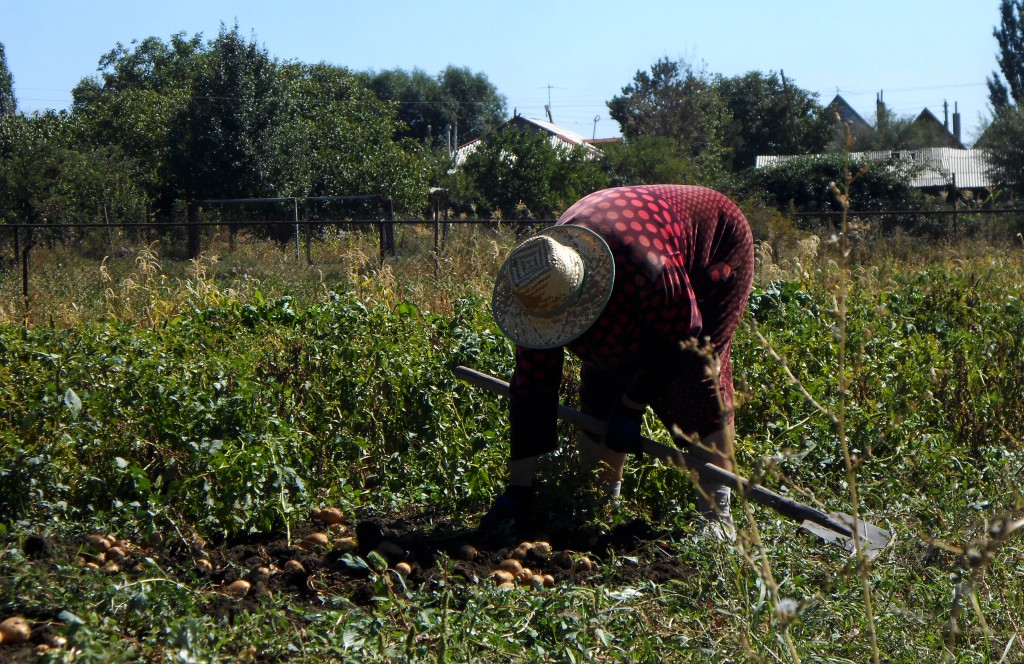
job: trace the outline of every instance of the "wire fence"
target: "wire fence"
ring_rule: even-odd
[[[397,256],[403,248],[396,241],[396,228],[415,226],[432,230],[432,245],[424,246],[424,233],[419,233],[415,248],[410,244],[403,250],[432,256],[436,277],[451,234],[456,227],[490,228],[513,227],[518,234],[553,224],[555,219],[502,220],[471,218],[451,218],[445,197],[434,196],[429,218],[394,219],[392,201],[379,195],[307,198],[227,199],[197,201],[187,206],[185,219],[168,221],[43,224],[39,223],[17,223],[0,225],[0,269],[21,268],[21,295],[27,306],[31,293],[32,249],[38,245],[76,247],[95,255],[127,255],[134,248],[159,241],[171,257],[189,260],[206,251],[234,251],[239,234],[244,231],[259,241],[273,242],[292,254],[295,263],[326,264],[342,261],[337,242],[349,236],[376,237],[378,266]],[[957,234],[969,226],[1000,218],[1010,221],[997,221],[1000,235],[1012,237],[1024,228],[1024,209],[982,209],[956,210],[875,210],[846,212],[848,218],[876,222],[876,234],[929,221],[933,235],[936,229]],[[828,233],[841,217],[842,212],[803,212],[789,215],[804,228]],[[343,216],[356,210],[368,216]]]
[[[43,265],[33,259],[33,250],[39,246],[54,250],[68,250],[95,259],[126,258],[155,243],[159,243],[161,255],[176,261],[187,261],[203,255],[233,253],[240,242],[274,244],[282,257],[290,255],[294,265],[337,266],[351,259],[352,244],[376,246],[375,264],[379,267],[403,254],[431,259],[435,279],[440,276],[443,257],[457,226],[488,230],[498,234],[502,228],[513,228],[516,233],[553,224],[555,219],[528,220],[452,219],[445,213],[429,219],[395,219],[386,214],[373,218],[351,218],[335,217],[305,218],[301,207],[296,215],[294,199],[274,201],[292,204],[292,215],[258,219],[227,218],[219,213],[204,217],[201,207],[189,210],[186,219],[177,221],[41,224],[20,223],[0,225],[0,274],[16,267],[20,270],[21,304],[27,321],[32,294],[33,264],[38,271]],[[218,201],[212,205],[249,204],[253,202],[240,199],[236,201]],[[401,229],[415,227],[418,232],[398,236]],[[390,201],[384,201],[385,209],[390,214]]]

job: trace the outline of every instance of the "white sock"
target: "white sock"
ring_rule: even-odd
[[[701,483],[699,487],[697,505],[698,510],[701,516],[708,521],[721,521],[732,524],[731,505],[731,488],[723,484],[717,483]]]
[[[606,482],[600,483],[600,488],[609,498],[616,499],[620,498],[621,486],[621,481],[614,481],[612,482]]]

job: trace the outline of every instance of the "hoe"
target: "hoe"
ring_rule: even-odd
[[[854,552],[859,538],[861,551],[869,558],[873,558],[889,543],[890,535],[888,531],[844,513],[836,512],[826,513],[776,493],[760,485],[711,464],[686,449],[687,443],[673,431],[673,438],[682,445],[682,450],[647,438],[641,438],[644,452],[666,464],[696,472],[701,479],[719,482],[732,487],[748,499],[801,523],[800,527],[828,542]],[[507,382],[464,366],[454,368],[455,375],[466,382],[503,396],[508,396],[509,386]],[[601,436],[606,425],[601,420],[579,412],[559,403],[558,418]]]

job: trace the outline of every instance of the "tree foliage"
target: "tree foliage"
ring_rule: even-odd
[[[685,62],[662,58],[647,71],[638,71],[632,82],[608,103],[610,114],[619,123],[628,148],[619,154],[641,170],[635,172],[640,179],[651,177],[686,177],[686,181],[716,186],[729,172],[753,168],[757,154],[796,154],[819,151],[827,145],[831,137],[830,119],[814,94],[800,88],[779,74],[754,71],[728,79],[697,69]],[[675,147],[671,154],[666,151],[668,144]],[[665,165],[653,168],[655,159]],[[649,148],[654,154],[642,155]]]
[[[383,103],[354,75],[347,70],[326,64],[308,65],[294,63],[281,67],[278,78],[283,90],[284,106],[269,138],[268,150],[273,159],[270,165],[273,179],[281,191],[296,192],[288,195],[321,196],[347,194],[376,194],[391,197],[398,208],[412,207],[424,201],[428,187],[424,170],[424,154],[420,146],[410,141],[397,141],[393,138],[400,124],[388,106]]]
[[[0,41],[0,115],[10,115],[16,112],[16,99],[14,95],[13,84],[13,77],[8,67],[6,57],[4,44]]]
[[[830,183],[843,181],[846,172],[845,155],[831,154],[793,158],[773,167],[757,171],[757,186],[774,198],[777,206],[807,212],[837,211],[841,209],[830,188]],[[915,168],[906,160],[895,159],[888,162],[871,161],[866,159],[853,159],[849,165],[850,172],[857,173],[850,187],[850,210],[903,210],[920,208],[922,202],[918,194],[909,184]]]
[[[1018,196],[1024,196],[1024,108],[1017,106],[1007,108],[997,115],[985,132],[982,145],[988,151],[989,173],[994,180]]]
[[[169,162],[170,133],[177,117],[185,108],[191,94],[203,44],[200,36],[188,37],[181,33],[172,36],[168,44],[154,37],[146,38],[130,49],[120,43],[99,59],[100,76],[82,79],[73,91],[72,112],[78,123],[81,140],[94,147],[115,147],[137,164],[141,184],[149,193],[159,208],[169,208],[173,199],[173,190],[167,184],[173,177]]]
[[[816,95],[798,87],[781,73],[752,71],[744,75],[722,79],[717,86],[719,94],[729,109],[731,116],[725,139],[731,153],[733,170],[752,168],[758,155],[786,155],[821,152],[832,139],[832,122],[825,110],[818,102]]]
[[[990,103],[997,116],[1012,105],[1020,106],[1024,104],[1024,0],[1000,0],[1000,25],[992,30],[999,47],[999,53],[996,58],[1002,75],[994,71],[987,80]]]
[[[169,134],[169,164],[173,179],[172,186],[177,198],[264,197],[288,194],[277,192],[269,176],[269,137],[282,105],[280,89],[275,80],[277,64],[261,46],[240,37],[237,27],[229,32],[223,25],[220,32],[198,60],[193,83],[188,100],[174,118]]]
[[[900,150],[929,148],[948,145],[949,132],[937,124],[920,122],[913,116],[901,116],[887,109],[884,121],[872,130],[855,137],[855,150]]]
[[[397,107],[397,117],[408,126],[397,134],[401,138],[406,137],[424,141],[431,147],[447,146],[450,128],[454,140],[460,143],[480,137],[501,124],[506,116],[506,101],[483,73],[475,73],[464,67],[449,66],[435,77],[419,69],[408,72],[396,69],[366,75],[367,84],[380,99],[394,103]]]
[[[127,46],[120,44],[100,59],[100,76],[83,80],[74,91],[73,115],[79,120],[82,140],[93,146],[113,146],[138,163],[141,181],[160,213],[169,213],[176,201],[209,198],[279,197],[379,193],[393,199],[397,205],[415,205],[427,196],[420,148],[395,140],[401,126],[392,107],[378,99],[352,72],[340,67],[277,62],[263,46],[222,25],[218,35],[209,41],[177,33],[167,42],[151,37]]]
[[[144,191],[138,186],[133,164],[115,148],[78,148],[73,139],[76,132],[73,118],[65,112],[50,112],[40,115],[0,115],[0,218],[8,223],[38,224],[87,222],[100,224],[110,217],[137,220],[143,217],[147,201]]]
[[[546,133],[511,127],[503,131],[490,134],[466,160],[462,170],[480,199],[480,214],[499,212],[503,218],[550,218],[586,194],[606,186],[607,179],[599,164],[582,147],[566,148],[554,146]]]
[[[712,180],[723,170],[725,162],[725,140],[729,119],[728,109],[717,88],[718,78],[683,61],[673,61],[663,57],[651,66],[650,72],[638,71],[631,84],[623,87],[622,94],[607,102],[611,117],[619,123],[624,138],[628,140],[641,136],[664,137],[675,143],[678,157],[694,162],[694,172],[702,174],[704,182]]]
[[[644,184],[673,183],[688,183],[718,186],[718,182],[703,182],[700,171],[693,161],[680,155],[676,145],[673,140],[668,137],[640,135],[606,147],[602,163],[612,186],[624,186]]]

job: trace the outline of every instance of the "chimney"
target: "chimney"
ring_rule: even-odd
[[[545,112],[550,123],[554,124],[550,107],[550,105],[546,104],[544,106]]]
[[[886,107],[883,99],[884,91],[880,91],[876,96],[876,130],[882,130],[886,124],[886,115],[887,117]]]
[[[961,117],[958,111],[958,106],[956,102],[954,105],[953,122],[953,134],[954,138],[958,144],[962,145],[961,134]]]
[[[949,131],[949,116],[948,101],[944,100],[943,106],[944,110],[944,118],[943,125],[947,132]]]

